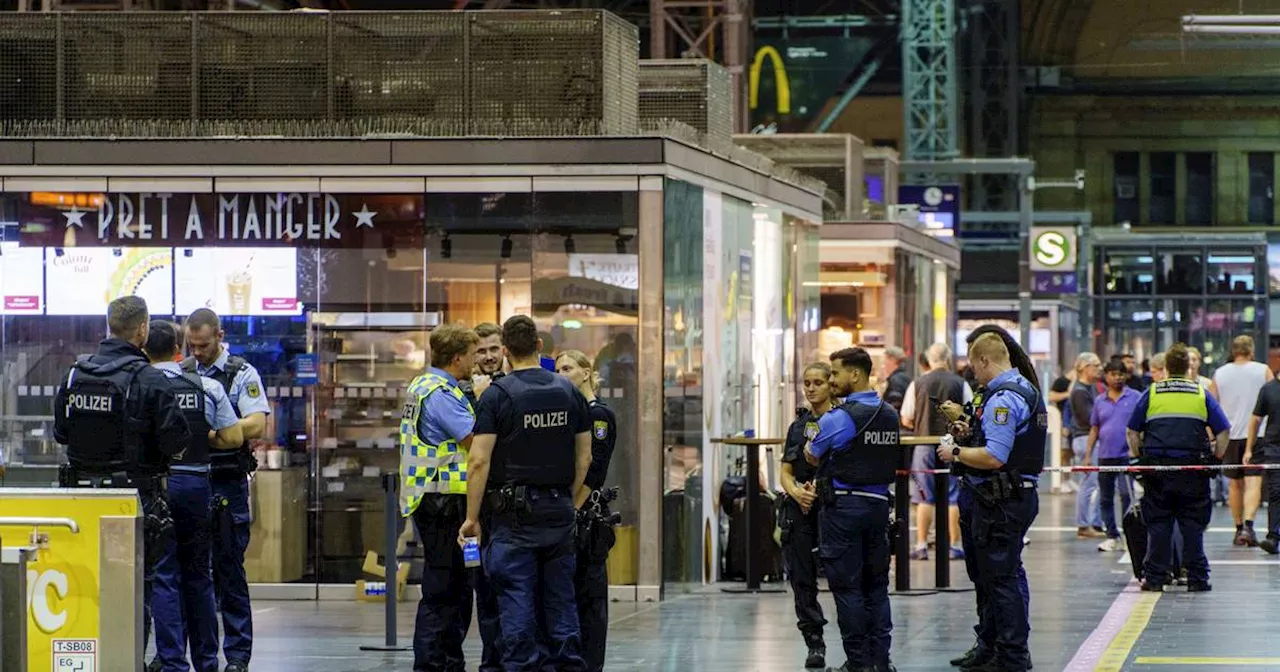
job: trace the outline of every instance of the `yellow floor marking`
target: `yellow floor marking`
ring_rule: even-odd
[[[1136,658],[1135,663],[1139,665],[1172,665],[1195,666],[1280,666],[1280,657],[1262,658],[1236,658],[1214,657],[1141,657]]]
[[[1094,672],[1120,672],[1138,639],[1149,623],[1156,604],[1162,593],[1151,592],[1141,594],[1130,615],[1124,625],[1103,654]]]

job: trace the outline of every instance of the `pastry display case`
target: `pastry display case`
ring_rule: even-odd
[[[319,354],[319,379],[310,402],[313,473],[318,475],[313,493],[317,580],[322,583],[348,583],[363,577],[361,567],[368,550],[383,548],[385,495],[380,483],[380,475],[399,471],[399,425],[407,385],[427,368],[427,333],[441,320],[436,313],[313,313],[309,314],[309,351]]]

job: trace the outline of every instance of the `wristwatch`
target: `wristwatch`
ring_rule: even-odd
[[[954,446],[951,451],[953,456],[958,458],[961,453],[962,448],[959,446]]]

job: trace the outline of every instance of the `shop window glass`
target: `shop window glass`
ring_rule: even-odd
[[[1213,223],[1214,199],[1214,154],[1209,152],[1192,152],[1184,155],[1186,171],[1186,188],[1184,210],[1186,223],[1193,225],[1208,225]]]
[[[1203,257],[1199,251],[1162,251],[1157,256],[1157,294],[1202,294],[1205,288],[1205,270]]]
[[[1273,224],[1275,220],[1275,154],[1271,152],[1250,152],[1248,156],[1249,189],[1248,194],[1248,222],[1256,224]]]
[[[666,477],[663,499],[663,579],[667,589],[689,590],[703,579],[703,498],[712,495],[704,490],[704,462],[704,436],[703,405],[708,396],[704,392],[703,358],[704,330],[713,324],[703,317],[704,265],[704,194],[701,188],[681,181],[667,179],[664,188],[664,378],[663,421]],[[706,229],[718,234],[722,215],[717,199],[706,199]]]
[[[1256,291],[1256,270],[1257,258],[1252,251],[1245,250],[1225,251],[1213,251],[1208,254],[1208,293],[1220,295],[1226,294],[1251,295]]]
[[[1170,152],[1154,152],[1149,155],[1149,182],[1150,192],[1148,204],[1148,218],[1151,224],[1173,224],[1176,220],[1176,184],[1177,154]]]
[[[1114,195],[1114,223],[1130,222],[1137,223],[1140,218],[1138,192],[1140,156],[1138,152],[1117,152],[1113,155]]]
[[[1113,250],[1107,249],[1100,252],[1103,263],[1098,278],[1100,284],[1099,293],[1118,295],[1151,295],[1154,285],[1154,258],[1149,250]]]
[[[1108,300],[1105,304],[1105,310],[1102,321],[1104,328],[1103,354],[1130,352],[1140,359],[1147,357],[1154,351],[1152,340],[1154,323],[1157,318],[1150,301]]]

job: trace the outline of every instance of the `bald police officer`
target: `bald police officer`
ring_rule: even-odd
[[[238,448],[243,443],[243,434],[236,415],[224,390],[216,381],[183,371],[175,359],[178,349],[178,328],[169,321],[152,320],[144,349],[153,366],[167,377],[180,408],[192,431],[187,447],[173,460],[168,481],[168,498],[175,525],[175,538],[168,543],[155,568],[152,581],[154,622],[156,634],[156,657],[148,669],[152,672],[187,672],[186,650],[189,641],[193,666],[196,672],[218,672],[218,628],[212,575],[210,534],[212,505],[210,462],[212,451]]]
[[[192,356],[182,362],[183,370],[216,380],[226,392],[240,420],[244,441],[238,449],[213,453],[211,457],[211,481],[214,497],[213,571],[215,593],[223,624],[223,654],[228,663],[225,672],[246,672],[251,658],[253,633],[251,604],[244,566],[244,555],[249,543],[251,521],[248,496],[249,489],[248,476],[258,467],[248,444],[248,440],[262,438],[266,425],[266,416],[271,412],[258,371],[241,357],[231,355],[223,343],[224,333],[216,312],[202,308],[193,312],[186,320],[185,340]]]
[[[968,574],[974,583],[978,616],[977,642],[971,650],[951,661],[953,665],[977,672],[1002,672],[1030,670],[1029,633],[1029,591],[1021,557],[1024,537],[1039,511],[1036,487],[1043,464],[1047,431],[1047,413],[1039,389],[1012,364],[1010,347],[999,333],[984,333],[970,344],[969,361],[982,389],[980,405],[975,411],[976,427],[960,421],[953,425],[952,433],[962,438],[965,446],[959,446],[949,434],[937,449],[938,458],[951,464],[962,478],[959,498],[961,534]],[[950,418],[958,416],[958,407],[950,401],[941,407]],[[1025,355],[1019,350],[1015,359],[1022,365]]]
[[[534,321],[526,316],[513,316],[503,324],[502,345],[513,371],[495,382],[481,396],[470,454],[466,519],[459,531],[459,543],[481,535],[481,505],[488,507],[489,537],[483,556],[484,569],[498,594],[504,651],[503,666],[507,672],[548,669],[566,672],[584,671],[574,590],[576,548],[574,538],[576,516],[573,497],[583,483],[591,461],[591,423],[586,401],[568,380],[542,368],[539,353],[542,346]]]
[[[818,433],[806,450],[806,461],[819,467],[819,551],[837,609],[837,618],[847,659],[840,672],[894,672],[890,659],[892,625],[888,592],[890,559],[888,532],[889,510],[889,488],[901,457],[898,411],[871,388],[873,361],[863,348],[845,348],[830,355],[832,393],[846,398],[844,404],[818,419]]]

